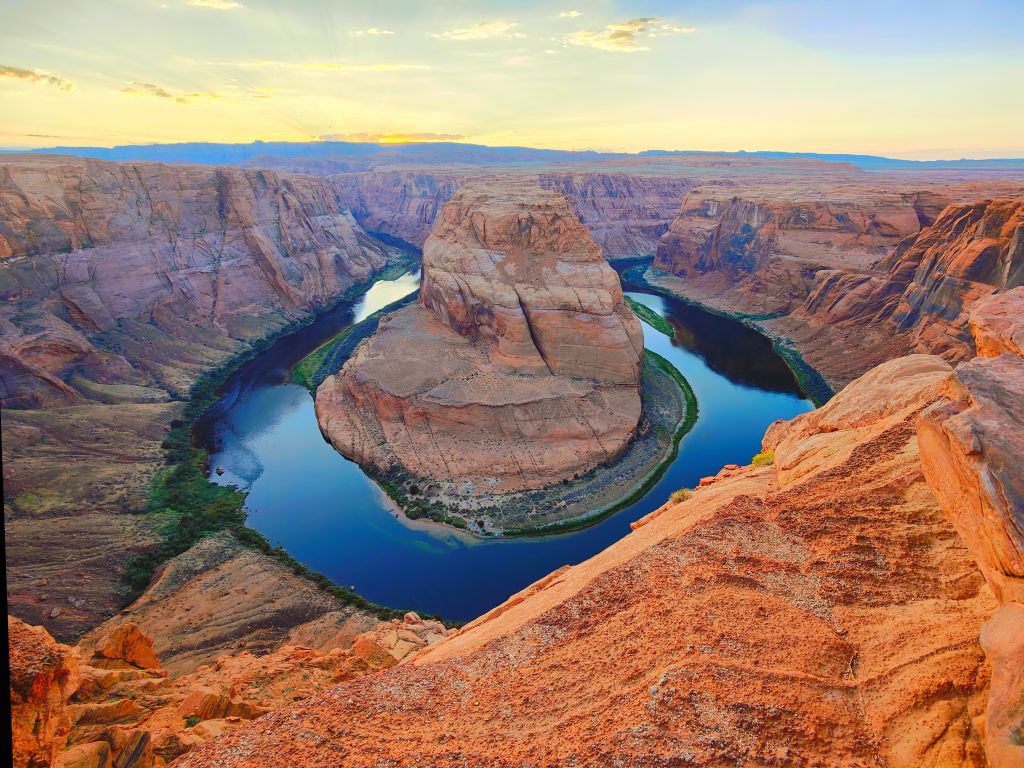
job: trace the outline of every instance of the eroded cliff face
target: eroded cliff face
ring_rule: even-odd
[[[653,255],[661,236],[678,212],[680,203],[692,184],[686,177],[621,173],[579,172],[478,171],[474,173],[463,169],[448,171],[386,170],[331,175],[329,180],[350,207],[357,221],[367,230],[393,235],[420,246],[425,243],[438,216],[458,188],[475,177],[488,177],[500,184],[503,178],[513,184],[538,183],[541,187],[565,195],[576,215],[609,258]]]
[[[981,641],[992,667],[992,685],[986,717],[986,748],[991,766],[1012,766],[1024,763],[1024,611],[1024,385],[1024,287],[986,297],[976,302],[969,318],[980,356],[957,367],[940,400],[923,413],[917,425],[925,473],[939,500],[975,558],[1000,606],[982,630]]]
[[[912,201],[894,193],[877,193],[850,199],[836,198],[799,200],[736,196],[728,187],[699,189],[686,198],[679,213],[659,244],[653,267],[686,280],[687,291],[715,305],[750,314],[788,313],[811,292],[818,270],[836,266],[854,272],[867,267],[902,238],[919,230],[919,214]]]
[[[643,349],[641,325],[624,301],[618,279],[564,198],[529,185],[467,188],[450,201],[424,248],[420,303],[398,311],[382,321],[376,334],[356,350],[339,374],[326,380],[317,391],[316,413],[324,435],[345,455],[385,471],[398,467],[419,476],[452,484],[471,496],[537,488],[576,475],[617,456],[633,436],[640,416],[639,380]]]
[[[902,241],[870,272],[855,275],[843,270],[822,271],[816,277],[815,288],[791,316],[770,325],[795,340],[811,364],[831,375],[841,383],[880,361],[909,352],[935,353],[950,361],[971,359],[975,350],[968,321],[973,304],[982,297],[1019,286],[1024,282],[1024,198],[990,200],[947,207],[931,226]]]
[[[809,765],[984,766],[990,667],[977,637],[998,604],[981,571],[926,481],[918,446],[917,418],[946,393],[952,367],[937,356],[916,355],[887,362],[849,385],[823,408],[769,428],[763,446],[775,452],[774,466],[726,468],[681,503],[670,503],[635,524],[633,533],[582,564],[558,570],[465,627],[459,634],[384,673],[339,685],[295,706],[270,714],[186,755],[181,765],[268,766],[329,763],[341,754],[352,766],[385,762],[464,765],[581,764]]]
[[[689,179],[619,173],[552,173],[540,174],[538,180],[542,187],[562,194],[569,200],[576,215],[609,258],[640,256],[649,256],[655,253],[659,240],[677,214],[680,204],[693,184]]]
[[[158,538],[151,519],[127,514],[143,508],[149,483],[164,457],[160,445],[168,424],[181,413],[181,399],[197,376],[257,340],[327,305],[385,264],[389,250],[360,229],[332,186],[323,178],[228,168],[126,164],[70,158],[35,156],[0,159],[0,375],[8,596],[12,613],[46,626],[61,639],[74,639],[122,606],[120,575],[125,560]]]

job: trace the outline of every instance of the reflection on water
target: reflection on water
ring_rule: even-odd
[[[215,482],[232,483],[248,490],[248,523],[304,563],[378,603],[401,608],[413,608],[463,621],[477,616],[559,566],[584,560],[629,533],[629,523],[658,507],[676,488],[693,485],[728,462],[745,463],[760,449],[760,439],[767,424],[811,409],[785,365],[761,336],[734,322],[650,293],[629,293],[665,316],[681,331],[677,342],[644,325],[645,346],[670,360],[690,380],[700,402],[700,419],[681,445],[677,459],[646,497],[587,529],[569,534],[535,538],[480,540],[430,522],[405,520],[356,465],[339,455],[320,437],[309,392],[288,380],[290,366],[339,330],[416,289],[418,274],[379,283],[354,305],[339,307],[309,327],[278,342],[235,374],[195,434],[211,449],[211,466],[225,468],[224,476],[210,475]]]

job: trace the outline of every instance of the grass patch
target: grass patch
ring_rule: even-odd
[[[774,464],[775,456],[775,451],[769,450],[757,454],[751,458],[751,465],[757,467],[770,466]]]
[[[292,368],[291,375],[291,380],[315,393],[314,377],[324,364],[333,347],[344,340],[351,330],[351,326],[344,329],[305,357]]]
[[[675,329],[665,318],[654,310],[626,295],[625,299],[633,311],[638,317],[656,330],[664,334],[670,338],[675,338]]]
[[[680,503],[691,498],[693,494],[693,490],[689,488],[681,488],[671,493],[668,500],[673,503]]]

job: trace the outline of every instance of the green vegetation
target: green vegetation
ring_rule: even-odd
[[[664,317],[654,310],[626,295],[626,300],[633,311],[638,317],[656,330],[671,338],[675,338],[675,329]]]
[[[191,728],[195,726],[201,722],[201,718],[196,715],[189,715],[185,720],[185,728]]]
[[[191,547],[204,537],[219,532],[227,532],[244,545],[262,552],[288,567],[294,574],[312,581],[343,604],[366,610],[383,619],[401,618],[405,611],[376,605],[350,590],[337,586],[328,577],[315,572],[296,560],[281,547],[275,547],[260,533],[245,526],[245,494],[233,487],[218,485],[207,480],[208,458],[205,452],[192,444],[192,428],[206,410],[216,402],[218,390],[237,369],[270,346],[277,339],[295,331],[314,321],[316,315],[284,325],[272,335],[255,341],[248,348],[229,357],[214,369],[199,377],[188,392],[181,417],[172,422],[162,444],[168,466],[157,474],[150,487],[146,512],[159,521],[159,543],[150,550],[131,559],[123,578],[133,598],[148,586],[157,567]],[[346,291],[339,301],[350,301],[368,289],[378,277]],[[351,329],[345,329],[334,341]]]
[[[679,503],[687,500],[691,498],[693,494],[693,490],[688,488],[681,488],[670,494],[669,501],[673,503]]]
[[[386,306],[359,322],[343,330],[308,355],[293,367],[291,377],[294,382],[306,387],[314,395],[320,384],[329,376],[339,371],[344,363],[361,342],[375,333],[383,316],[417,300],[418,290]]]
[[[751,464],[756,467],[769,466],[774,465],[775,455],[775,451],[769,450],[757,454],[752,457]]]
[[[316,386],[313,382],[316,374],[324,364],[333,347],[343,341],[351,331],[351,326],[342,330],[322,345],[314,350],[293,367],[291,374],[291,380],[315,393]]]

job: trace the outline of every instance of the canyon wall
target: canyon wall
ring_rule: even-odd
[[[253,342],[323,308],[386,264],[389,248],[367,236],[326,179],[235,168],[133,164],[43,156],[0,158],[0,392],[3,408],[3,463],[9,610],[34,623],[43,623],[60,639],[72,639],[111,614],[124,601],[120,579],[125,560],[157,539],[156,522],[136,513],[144,507],[150,481],[164,459],[161,444],[169,423],[181,414],[182,400],[195,378]]]
[[[940,475],[966,478],[965,493],[975,493],[971,462],[977,467],[979,444],[951,422],[950,403],[960,401],[950,365],[937,356],[913,355],[883,363],[846,387],[824,407],[769,428],[763,446],[775,459],[770,466],[727,467],[679,503],[670,502],[633,525],[634,532],[583,563],[556,571],[463,628],[457,635],[384,673],[341,684],[292,707],[268,714],[183,757],[182,766],[283,766],[327,762],[341,754],[354,766],[385,761],[492,766],[623,763],[772,766],[787,765],[1018,766],[1013,734],[1019,725],[1019,614],[993,616],[1000,600],[971,540],[962,538],[928,482],[937,450],[917,425],[930,420],[955,437],[949,456],[967,450],[966,474]],[[982,390],[973,387],[975,405],[963,412],[989,436],[1021,435],[1015,416],[989,411]],[[1000,356],[986,392],[1005,391],[1004,405],[1013,403],[1018,382],[1005,378]],[[1001,458],[982,438],[980,455],[998,475]],[[1010,496],[1012,520],[1020,515],[1019,498]]]
[[[399,237],[418,246],[424,245],[440,211],[463,182],[475,178],[508,179],[513,184],[537,181],[542,188],[563,194],[570,202],[576,215],[609,258],[653,255],[660,237],[678,212],[680,202],[692,184],[684,178],[622,173],[554,172],[535,173],[512,170],[468,171],[453,169],[430,172],[413,170],[391,170],[331,175],[329,180],[350,207],[355,218],[365,229]]]
[[[728,306],[750,314],[767,314],[791,311],[809,294],[819,269],[838,268],[855,273],[865,269],[907,235],[919,229],[919,213],[912,200],[897,193],[863,194],[846,199],[830,196],[826,199],[782,199],[772,196],[737,196],[734,189],[708,186],[687,196],[679,213],[658,245],[654,267],[685,280],[689,293],[717,306]]]
[[[420,302],[383,318],[376,334],[359,347],[338,375],[326,379],[317,392],[316,409],[322,433],[344,455],[384,471],[401,469],[473,495],[501,493],[541,487],[580,474],[619,455],[634,435],[640,415],[639,379],[643,350],[641,325],[625,303],[618,279],[564,197],[527,184],[505,184],[468,186],[448,203],[424,247]]]
[[[968,322],[972,306],[979,298],[1024,284],[1024,198],[1017,197],[948,206],[933,223],[916,234],[905,238],[870,271],[858,274],[845,270],[828,270],[817,273],[814,288],[789,317],[768,323],[769,327],[791,338],[811,364],[843,381],[882,361],[908,352],[928,352],[952,361],[970,359],[976,352]]]

